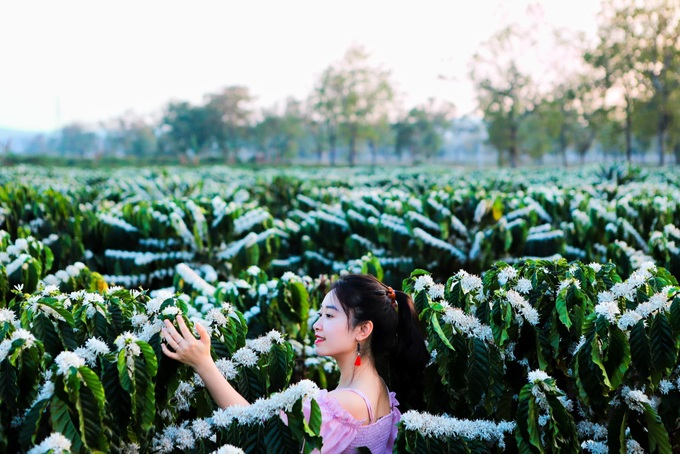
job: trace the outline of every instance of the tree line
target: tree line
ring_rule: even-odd
[[[539,35],[540,27],[511,24],[493,34],[479,49],[470,63],[470,72],[488,144],[497,151],[498,164],[516,166],[523,162],[539,162],[548,154],[558,155],[566,166],[571,154],[583,159],[591,150],[632,160],[635,153],[654,150],[659,165],[665,164],[669,153],[680,163],[680,0],[603,0],[596,41],[562,30],[549,30],[550,35]],[[157,156],[196,162],[208,159],[231,163],[246,160],[259,163],[316,162],[355,165],[358,161],[375,163],[383,157],[427,161],[439,156],[456,120],[453,103],[434,100],[405,110],[400,103],[389,71],[373,62],[364,46],[351,46],[341,60],[328,66],[318,77],[310,94],[303,100],[288,98],[285,102],[261,109],[255,107],[255,97],[246,86],[228,86],[217,92],[206,94],[201,102],[170,101],[156,118],[148,119],[130,113],[100,125],[99,132],[80,124],[69,124],[52,137],[37,136],[27,151],[42,153],[49,151],[80,156],[107,155],[139,157]],[[547,61],[541,61],[540,52],[548,46]],[[542,74],[535,69],[542,64]]]

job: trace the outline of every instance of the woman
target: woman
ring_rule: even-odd
[[[319,319],[314,323],[316,354],[334,357],[339,367],[340,377],[337,388],[332,391],[322,391],[316,400],[322,411],[321,435],[323,439],[322,453],[355,452],[356,448],[367,446],[373,454],[392,452],[397,430],[396,426],[401,416],[395,394],[388,389],[386,382],[400,399],[413,408],[421,408],[423,375],[428,356],[411,297],[403,292],[395,291],[370,275],[344,275],[333,283],[321,306]],[[232,405],[248,405],[247,401],[231,386],[218,370],[210,354],[210,338],[203,326],[196,324],[200,339],[195,339],[182,320],[178,317],[179,333],[168,320],[162,334],[170,349],[162,343],[163,352],[169,357],[190,365],[200,376],[218,405],[222,408]]]

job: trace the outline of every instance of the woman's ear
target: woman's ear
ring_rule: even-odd
[[[357,342],[361,342],[368,338],[371,334],[373,330],[373,322],[369,320],[362,323],[356,328],[357,330],[356,337],[357,335]]]

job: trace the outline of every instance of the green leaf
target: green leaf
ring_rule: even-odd
[[[638,371],[642,377],[648,377],[650,372],[650,359],[651,355],[649,339],[646,332],[644,320],[640,320],[630,331],[629,340],[632,364]]]
[[[676,296],[671,304],[669,312],[670,312],[670,322],[675,332],[676,336],[680,336],[680,296]]]
[[[610,329],[608,346],[605,357],[604,365],[612,387],[617,389],[621,384],[631,361],[630,347],[626,336],[616,325],[612,325]]]
[[[652,366],[656,371],[663,372],[674,367],[677,357],[676,341],[673,335],[670,324],[664,313],[658,313],[652,317],[649,330],[651,353],[651,360]]]
[[[278,416],[270,419],[265,423],[264,438],[264,444],[267,452],[276,453],[288,453],[299,452],[300,447],[291,435],[291,432],[287,425]]]
[[[117,359],[117,365],[118,371],[119,381],[124,390],[131,394],[134,392],[132,383],[130,375],[131,375],[131,371],[128,371],[127,362],[126,351],[125,347],[118,352]]]
[[[568,289],[564,289],[558,293],[556,300],[555,307],[559,315],[559,319],[566,328],[570,328],[572,325],[569,315],[567,306],[566,295]]]
[[[443,331],[439,323],[438,318],[439,313],[433,312],[430,318],[430,322],[432,327],[444,345],[451,350],[455,350],[453,346]]]
[[[158,369],[158,363],[156,355],[152,347],[146,342],[139,340],[135,342],[140,348],[143,355],[146,366],[145,368],[147,373],[149,377],[155,377]]]
[[[42,418],[45,413],[50,401],[49,399],[44,399],[37,402],[29,409],[24,418],[19,436],[19,442],[25,449],[31,444],[35,443],[36,434],[41,424]]]
[[[72,421],[67,403],[55,396],[52,399],[50,403],[50,420],[52,430],[60,433],[71,441],[72,445],[71,447],[73,452],[80,452],[82,449],[82,442],[76,424]]]
[[[531,392],[531,384],[526,384],[520,391],[516,417],[515,419],[516,423],[515,435],[520,452],[526,453],[543,452],[540,440],[540,433],[538,427],[538,414],[535,407],[534,397]]]
[[[664,426],[659,415],[653,407],[647,403],[643,403],[645,411],[644,414],[647,427],[649,443],[651,451],[656,451],[660,453],[672,453],[669,435]]]
[[[467,389],[466,398],[470,404],[471,408],[475,408],[480,402],[489,387],[489,358],[487,346],[481,339],[476,338],[472,338],[468,343],[469,352],[468,357],[468,367],[465,374]]]
[[[60,352],[64,350],[60,337],[51,320],[42,312],[38,312],[33,319],[32,324],[33,329],[32,331],[36,338],[42,342],[47,353],[49,353],[52,357],[56,357]]]
[[[290,344],[286,342],[282,344],[273,344],[268,355],[267,375],[269,380],[269,392],[281,391],[287,386],[293,370],[293,359],[294,353]]]
[[[626,437],[628,413],[628,407],[621,405],[612,409],[611,416],[608,423],[607,439],[607,443],[610,453],[615,453],[626,454]]]
[[[0,362],[0,375],[2,378],[0,381],[0,404],[4,404],[11,408],[15,408],[20,389],[17,383],[17,370],[11,364],[9,359],[5,359]]]
[[[86,385],[85,387],[79,386],[74,388],[72,392],[75,399],[75,405],[78,415],[79,431],[83,442],[86,447],[90,449],[104,449],[105,443],[102,432],[103,400],[104,393],[100,382],[96,375],[85,366],[78,369],[79,373]],[[100,399],[95,396],[99,395]]]
[[[309,427],[315,435],[319,435],[322,421],[322,416],[320,407],[316,400],[312,399],[310,403],[310,414]]]

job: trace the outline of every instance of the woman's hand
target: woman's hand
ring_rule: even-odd
[[[210,337],[206,330],[200,323],[196,323],[196,328],[200,337],[196,339],[192,332],[187,327],[181,315],[177,315],[176,320],[180,330],[178,331],[168,319],[164,320],[165,326],[162,330],[162,336],[165,342],[161,342],[161,347],[164,354],[171,358],[191,366],[197,373],[201,368],[213,363],[212,357],[210,351]]]

